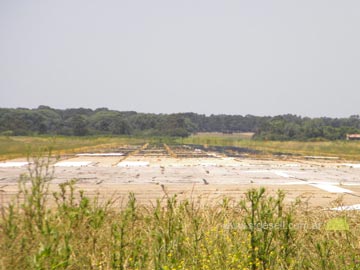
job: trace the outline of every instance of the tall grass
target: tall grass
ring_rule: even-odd
[[[285,194],[280,191],[275,195],[269,195],[263,188],[244,191],[244,196],[233,201],[227,198],[208,204],[202,204],[190,199],[179,201],[176,196],[160,199],[153,205],[138,205],[135,195],[131,194],[120,208],[111,200],[90,199],[84,192],[75,189],[76,179],[60,184],[57,192],[49,194],[48,184],[52,177],[50,156],[44,160],[39,159],[19,181],[19,192],[16,200],[9,204],[1,206],[0,231],[0,269],[175,269],[246,269],[250,270],[281,269],[360,269],[359,224],[360,215],[356,212],[345,214],[315,210],[311,210],[299,201],[289,204],[284,204]],[[350,230],[326,231],[326,223],[335,217],[341,218],[349,224]]]

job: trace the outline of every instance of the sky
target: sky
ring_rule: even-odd
[[[157,113],[192,112],[207,114],[275,115],[288,113],[313,117],[325,116],[334,117],[346,117],[360,113],[360,1],[354,0],[150,0],[0,0],[0,107],[12,108],[19,107],[33,108],[44,105],[62,109],[83,107],[90,108],[106,107],[117,110]]]

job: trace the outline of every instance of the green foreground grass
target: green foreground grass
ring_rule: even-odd
[[[311,210],[299,201],[289,204],[284,203],[285,195],[280,191],[275,195],[268,195],[264,189],[252,189],[245,192],[243,197],[233,200],[225,198],[210,204],[203,204],[191,199],[178,201],[176,196],[159,199],[155,205],[138,205],[134,196],[130,194],[125,204],[119,207],[114,202],[91,198],[74,188],[75,180],[59,185],[59,191],[49,195],[49,184],[53,178],[49,159],[37,158],[27,174],[20,177],[18,198],[12,203],[1,206],[0,229],[0,269],[166,269],[246,269],[251,270],[280,269],[360,269],[359,212],[339,212],[316,210]]]
[[[265,154],[282,154],[308,156],[329,156],[352,160],[360,160],[360,141],[305,141],[265,141],[246,139],[239,137],[228,135],[220,135],[216,136],[208,135],[195,135],[181,140],[182,143],[206,145],[227,146],[243,147],[258,150]]]

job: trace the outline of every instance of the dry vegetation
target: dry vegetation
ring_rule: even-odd
[[[345,159],[360,160],[360,141],[344,141],[346,140],[333,141],[266,141],[245,139],[243,135],[236,136],[232,135],[210,134],[198,134],[182,140],[183,143],[207,145],[230,146],[244,147],[260,151],[264,154],[281,154],[307,156],[333,156]]]
[[[126,137],[51,137],[35,137],[37,136],[25,137],[20,136],[10,137],[0,136],[0,160],[4,160],[12,158],[22,157],[26,157],[30,152],[33,153],[41,149],[51,146],[55,154],[67,154],[76,153],[80,151],[86,151],[106,149],[107,150],[120,145],[143,143],[145,139],[141,139]]]
[[[321,141],[317,142],[285,141],[265,141],[251,140],[251,133],[245,133],[225,134],[217,133],[200,133],[187,138],[178,140],[177,143],[188,144],[213,145],[222,146],[234,146],[247,148],[260,151],[265,155],[272,154],[282,154],[306,156],[334,156],[345,159],[360,160],[360,141]],[[108,149],[121,145],[130,144],[143,144],[147,142],[168,142],[170,145],[175,141],[168,138],[145,138],[123,137],[35,137],[10,137],[0,136],[0,160],[27,156],[28,152],[33,152],[39,149],[47,147],[50,145],[57,154],[75,153],[81,151],[86,151]]]

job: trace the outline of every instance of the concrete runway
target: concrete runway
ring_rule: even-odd
[[[54,164],[54,174],[51,188],[56,189],[57,184],[65,182],[71,179],[77,179],[77,186],[91,194],[99,193],[105,196],[113,195],[120,196],[126,196],[130,191],[134,192],[141,201],[153,201],[160,197],[164,196],[164,186],[168,195],[177,194],[182,197],[201,196],[214,199],[225,195],[236,199],[242,196],[246,190],[253,187],[264,186],[271,192],[282,188],[287,194],[287,201],[293,201],[298,197],[308,200],[311,205],[325,208],[334,207],[333,201],[341,198],[345,205],[360,204],[360,164],[333,160],[281,159],[263,159],[251,157],[230,157],[217,153],[208,153],[199,157],[178,158],[165,154],[138,153],[134,155],[123,156],[119,153],[106,155],[99,155],[92,153],[92,155],[81,155],[61,160]],[[18,180],[20,175],[27,172],[26,160],[18,159],[0,163],[0,189],[3,202],[7,201],[16,193]]]

